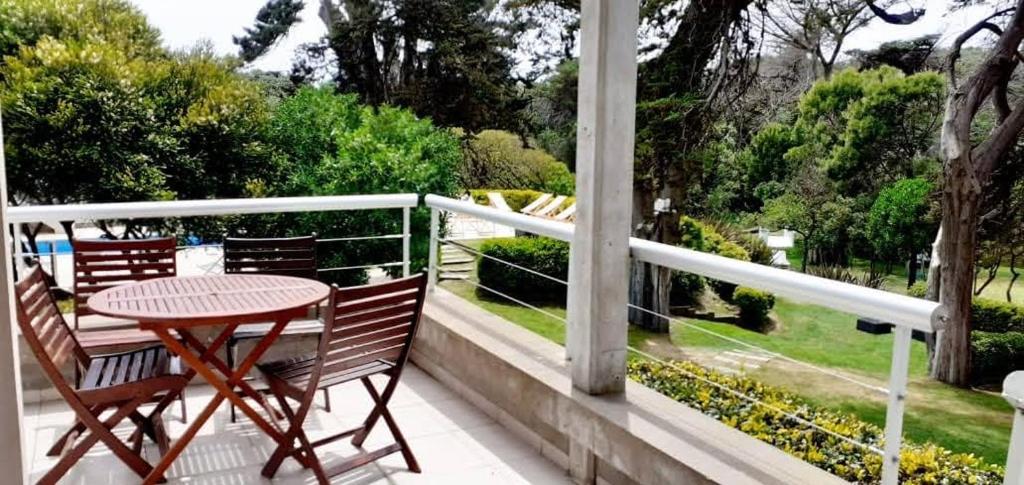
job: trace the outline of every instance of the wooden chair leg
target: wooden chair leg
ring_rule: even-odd
[[[332,412],[331,411],[330,396],[327,388],[325,388],[321,391],[323,392],[324,404],[323,409],[328,413]]]
[[[134,471],[141,476],[145,476],[152,467],[139,456],[135,454],[110,431],[132,413],[136,408],[147,400],[148,396],[141,396],[121,407],[112,415],[105,420],[101,422],[96,415],[80,416],[81,420],[90,432],[85,436],[48,471],[36,484],[41,485],[54,485],[65,475],[70,468],[82,458],[87,451],[100,441],[104,442],[112,452]]]
[[[285,435],[286,441],[278,443],[275,450],[265,464],[261,472],[264,477],[271,478],[274,476],[286,457],[293,451],[293,444],[294,440],[292,427],[296,426],[291,419],[293,415],[287,402],[285,397],[281,395],[272,385],[271,392],[277,400],[290,423],[290,429]],[[317,457],[310,457],[314,461]]]
[[[66,445],[72,435],[79,435],[87,428],[82,421],[76,417],[75,421],[71,427],[54,443],[47,453],[47,457],[54,457],[59,456],[66,447]],[[93,414],[98,416],[108,407],[95,407],[90,409]]]
[[[182,388],[179,393],[180,407],[180,421],[184,424],[188,422],[186,402],[185,399],[185,390],[186,389]]]
[[[384,420],[400,449],[410,471],[417,473],[421,472],[419,465],[392,415],[387,408],[387,402],[377,392],[370,381],[366,379],[364,384],[375,403],[375,409],[379,409],[379,414]],[[394,382],[397,382],[397,378],[393,378]]]

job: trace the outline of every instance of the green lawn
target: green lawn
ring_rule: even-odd
[[[886,386],[892,343],[891,335],[875,336],[855,331],[853,316],[820,307],[779,300],[775,313],[782,325],[770,335],[755,333],[727,324],[694,320],[686,322],[819,366],[834,368],[877,385]],[[934,382],[927,378],[924,345],[915,341],[912,349],[911,374],[912,380],[905,423],[906,437],[917,442],[933,441],[953,451],[973,453],[992,463],[1004,464],[1010,433],[1012,411],[1002,398],[993,394],[955,388]],[[886,403],[884,396],[823,374],[792,366],[772,367],[750,373],[765,383],[783,387],[802,396],[811,402],[853,413],[870,422],[884,425]],[[447,289],[487,310],[560,344],[565,343],[564,323],[517,304],[480,296],[472,285],[464,282],[449,281],[441,284]],[[676,323],[671,331],[671,345],[661,336],[631,328],[629,339],[631,346],[664,356],[677,357],[674,347],[697,353],[741,348],[737,345]],[[548,305],[541,308],[564,319],[564,307]]]
[[[981,297],[1002,301],[1006,301],[1006,292],[1012,278],[1009,268],[1003,267],[998,270],[995,279],[982,290]],[[898,293],[906,294],[907,268],[903,265],[894,265],[892,272],[885,277],[885,290]],[[797,241],[795,247],[787,251],[787,257],[793,270],[800,270],[802,261],[801,242]],[[1012,301],[1020,303],[1024,301],[1024,269],[1017,269],[1022,275],[1013,286],[1011,294]],[[852,269],[867,272],[870,266],[870,261],[854,257],[852,261]],[[978,286],[982,285],[987,278],[987,273],[983,272],[977,279]]]

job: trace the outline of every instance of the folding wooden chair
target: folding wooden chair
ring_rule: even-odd
[[[162,277],[176,276],[176,240],[171,237],[131,240],[92,240],[72,239],[74,274],[74,334],[80,345],[89,353],[130,350],[148,346],[162,345],[160,340],[154,333],[134,328],[97,329],[85,331],[80,330],[80,319],[95,314],[86,304],[89,297],[107,288],[133,282]],[[187,411],[183,391],[179,394],[182,423],[187,421]],[[76,369],[75,380],[77,386],[80,379]]]
[[[402,454],[410,470],[419,474],[420,468],[387,407],[397,386],[417,329],[425,294],[426,274],[380,284],[332,290],[325,320],[325,326],[317,354],[258,366],[291,425],[262,471],[264,477],[273,477],[286,457],[296,455],[307,458],[320,484],[327,483],[328,478],[397,452]],[[374,408],[359,427],[311,442],[302,427],[316,390],[360,379],[374,403]],[[381,417],[392,434],[395,442],[382,448],[358,455],[327,470],[323,469],[314,451],[316,447],[351,436],[353,445],[360,447]],[[379,393],[369,377],[379,374],[387,376],[389,381]],[[298,401],[298,407],[293,409],[287,399]]]
[[[224,238],[224,273],[244,273],[281,275],[317,279],[316,234],[309,236],[286,238],[268,238],[262,239]],[[235,358],[237,345],[242,340],[263,338],[272,326],[272,322],[264,324],[249,324],[240,326],[226,342],[226,363],[230,368],[235,369]],[[324,325],[317,319],[291,321],[281,335],[320,335]],[[232,423],[236,422],[237,414],[233,403],[230,407],[230,419]],[[329,394],[325,391],[323,395],[325,409],[330,412]]]
[[[148,436],[157,444],[162,455],[168,449],[168,439],[158,410],[145,417],[138,410],[140,405],[159,397],[180,392],[188,382],[181,374],[177,358],[172,356],[162,347],[153,347],[126,353],[92,356],[86,353],[59,311],[46,285],[41,268],[37,265],[30,269],[24,279],[15,284],[18,323],[24,338],[51,382],[76,414],[77,421],[59,442],[62,446],[57,454],[63,457],[36,483],[55,484],[96,442],[103,442],[116,456],[141,477],[145,477],[153,468],[141,456],[143,436]],[[86,374],[78,390],[65,381],[60,369],[70,359]],[[126,418],[134,422],[137,428],[131,437],[131,449],[110,431]],[[104,420],[102,414],[107,411],[113,411]]]

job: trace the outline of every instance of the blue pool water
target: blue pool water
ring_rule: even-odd
[[[40,254],[48,254],[55,251],[58,254],[70,254],[72,251],[71,245],[69,241],[65,239],[66,240],[42,241],[37,241],[38,250]]]

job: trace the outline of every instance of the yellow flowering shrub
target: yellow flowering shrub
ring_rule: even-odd
[[[855,416],[810,405],[797,396],[746,377],[721,374],[690,362],[676,361],[672,365],[637,359],[628,363],[628,374],[631,379],[788,453],[851,482],[869,484],[880,482],[882,457],[876,453],[835,436],[811,428],[804,424],[775,410],[780,410],[841,436],[877,449],[884,447],[884,432],[878,426],[862,421]],[[901,454],[901,483],[917,485],[1002,484],[1003,471],[1000,466],[988,464],[971,454],[954,453],[931,443],[921,444],[905,442]],[[768,405],[757,404],[724,389],[740,393]],[[707,381],[720,385],[726,389],[710,385]]]

